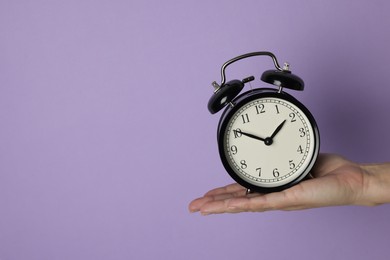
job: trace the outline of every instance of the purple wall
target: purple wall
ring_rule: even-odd
[[[390,226],[389,222],[390,206],[386,205],[373,208],[357,207],[335,207],[294,212],[274,212],[203,217],[186,211],[188,202],[211,188],[232,182],[220,163],[215,138],[219,115],[210,115],[205,107],[212,92],[211,81],[220,80],[219,69],[223,62],[237,55],[252,51],[267,50],[274,52],[280,61],[290,61],[293,71],[305,80],[306,88],[302,93],[290,92],[307,105],[317,119],[322,135],[322,151],[340,153],[353,160],[365,162],[390,161],[390,101],[389,67],[390,55],[390,3],[386,1],[172,1],[123,1],[110,0],[24,1],[2,0],[0,4],[0,260],[84,259],[289,259],[389,259]],[[229,79],[261,74],[264,70],[272,68],[272,60],[252,58],[227,70]],[[252,87],[265,86],[258,80]]]

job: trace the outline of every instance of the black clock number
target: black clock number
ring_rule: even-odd
[[[304,128],[300,128],[299,130],[300,134],[300,137],[304,137],[306,134]]]
[[[297,150],[297,152],[300,152],[298,153],[303,154],[303,150],[301,145],[300,144]]]
[[[291,122],[296,122],[295,116],[297,116],[293,113],[290,113],[289,116],[291,118]]]
[[[241,166],[242,169],[246,169],[247,167],[246,161],[245,160],[241,160],[240,162]]]
[[[277,168],[276,167],[273,171],[273,176],[276,178],[280,176],[280,174]]]
[[[258,174],[259,177],[261,177],[261,168],[256,168],[256,170]]]
[[[236,146],[234,144],[233,147],[232,145],[230,149],[233,155],[237,154],[238,150]]]
[[[241,115],[243,122],[243,124],[248,123],[250,122],[248,114],[244,114],[242,115]]]
[[[265,108],[264,104],[259,104],[261,105],[255,106],[257,113],[258,114],[265,113],[264,107]]]
[[[277,114],[281,113],[279,111],[278,105],[275,105],[276,110]]]
[[[237,128],[236,130],[233,130],[234,134],[234,138],[238,138],[242,136],[242,134],[241,129]]]
[[[293,161],[294,160],[289,160],[289,165],[291,170],[295,168],[296,165],[295,164]]]

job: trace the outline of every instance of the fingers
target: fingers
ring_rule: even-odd
[[[226,213],[236,213],[246,211],[244,205],[249,205],[248,201],[249,199],[250,198],[241,197],[237,198],[231,198],[223,200],[214,200],[207,203],[203,205],[200,209],[200,213],[203,215],[215,214]],[[236,201],[237,205],[240,205],[238,206],[232,205],[231,203],[232,201]]]
[[[246,189],[238,184],[234,183],[236,184],[231,184],[224,187],[217,188],[209,191],[203,197],[195,199],[190,203],[189,208],[190,212],[195,212],[200,211],[203,206],[207,204],[214,205],[215,205],[216,208],[220,208],[220,204],[219,202],[227,200],[231,198],[238,197],[242,197],[246,195]]]
[[[320,191],[321,189],[318,182],[319,180],[314,179],[312,180],[307,180],[284,191],[265,194],[254,193],[246,195],[246,189],[236,184],[230,185],[212,190],[206,193],[204,197],[196,199],[190,204],[189,208],[191,212],[199,211],[203,215],[226,213],[251,212],[260,212],[272,210],[294,210],[318,207],[326,200],[329,199],[318,195],[318,191],[320,195],[327,194]]]
[[[233,213],[247,211],[260,211],[253,208],[253,204],[251,203],[251,199],[257,197],[261,197],[262,195],[258,193],[247,194],[247,189],[243,187],[238,184],[232,184],[224,187],[213,189],[206,193],[203,197],[195,199],[190,203],[189,208],[190,212],[195,212],[200,211],[201,214],[205,215],[223,213]]]
[[[213,196],[223,194],[241,192],[246,191],[246,189],[240,185],[236,183],[235,183],[222,187],[211,190],[204,195],[205,196]]]
[[[242,196],[229,196],[226,194],[226,198],[222,198],[220,194],[212,199],[208,198],[208,199],[199,209],[202,215],[225,213],[254,212],[262,212],[272,210],[289,210],[305,208],[301,202],[303,202],[302,198],[296,197],[293,195],[294,191],[290,189],[285,191],[266,194],[262,194],[256,193],[247,195],[243,194]]]
[[[189,205],[189,211],[192,213],[200,211],[201,207],[207,203],[208,203],[214,200],[213,199],[212,197],[204,197],[193,200]]]

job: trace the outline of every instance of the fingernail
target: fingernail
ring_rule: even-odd
[[[206,216],[210,215],[212,213],[205,211],[201,211],[201,213],[200,211],[201,215]]]
[[[190,209],[189,212],[191,213],[195,213],[199,211],[199,210],[194,209]]]

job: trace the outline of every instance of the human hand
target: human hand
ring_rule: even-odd
[[[251,194],[246,194],[246,189],[238,184],[233,184],[223,187],[214,189],[208,192],[202,197],[194,200],[190,203],[189,208],[190,212],[199,212],[204,215],[223,213],[254,212],[261,212],[271,210],[295,210],[322,207],[344,205],[374,205],[379,204],[376,200],[374,194],[370,191],[369,187],[372,183],[370,178],[372,175],[368,168],[345,159],[337,155],[329,154],[320,154],[312,172],[314,178],[303,181],[296,185],[283,191],[266,194],[253,193]]]

